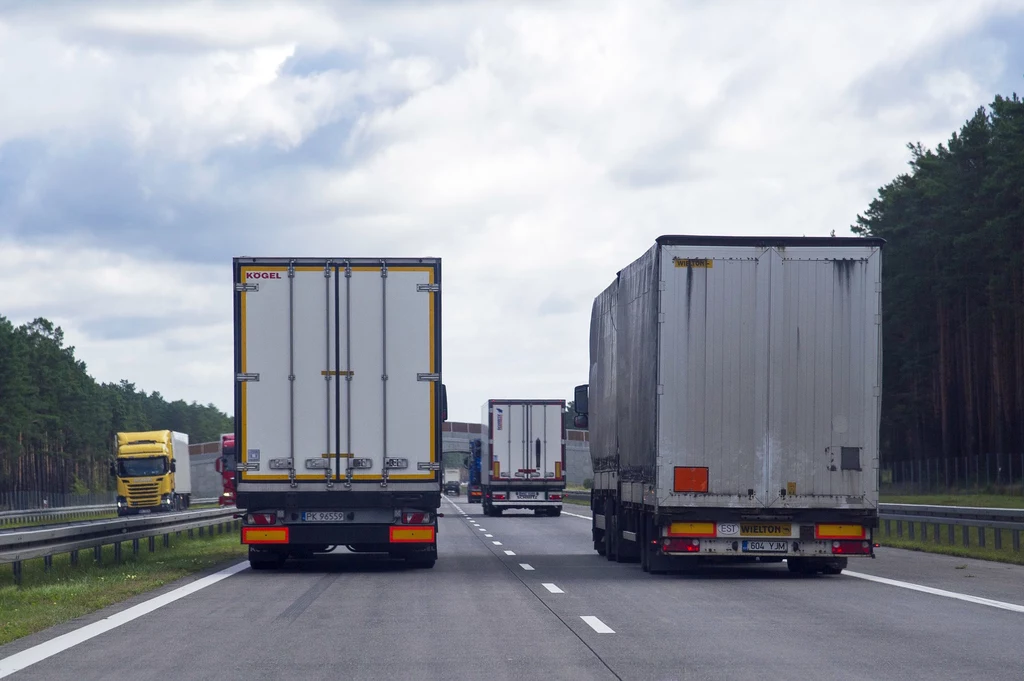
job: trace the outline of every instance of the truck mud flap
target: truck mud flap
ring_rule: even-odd
[[[605,524],[605,517],[603,514],[599,514],[595,513],[593,517],[594,517],[594,526],[599,529],[606,529]]]

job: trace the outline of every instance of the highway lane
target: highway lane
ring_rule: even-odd
[[[1019,648],[1024,615],[843,576],[809,578],[790,575],[783,564],[718,569],[690,575],[647,576],[636,564],[612,564],[592,551],[587,520],[566,514],[590,515],[587,508],[570,506],[559,519],[512,512],[500,518],[483,517],[479,505],[445,504],[439,537],[440,557],[434,570],[408,570],[381,560],[342,552],[274,572],[245,571],[14,674],[13,679],[274,679],[278,678],[425,679],[760,679],[764,678],[869,679],[1022,678]],[[942,557],[891,550],[875,561],[857,561],[852,569],[915,582],[915,570],[941,587],[964,591],[966,583],[987,597],[1017,601],[1024,569],[957,570]],[[73,627],[67,626],[0,648],[0,659]],[[119,608],[87,618],[95,620]]]

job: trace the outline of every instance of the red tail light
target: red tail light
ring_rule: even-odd
[[[414,511],[403,511],[401,518],[401,524],[428,524],[432,522],[432,515],[430,512]]]
[[[847,540],[832,541],[832,554],[843,555],[857,554],[861,555],[870,554],[871,550],[871,543],[867,541]]]
[[[695,538],[665,538],[663,541],[663,551],[668,553],[687,552],[700,552],[700,540]]]
[[[274,525],[277,521],[277,515],[274,513],[250,513],[247,518],[247,523],[253,525]]]
[[[563,499],[561,494],[553,493],[550,494],[549,495],[549,500],[555,501],[559,501]]]
[[[493,498],[496,500],[505,500],[505,494],[501,493],[494,493]]]

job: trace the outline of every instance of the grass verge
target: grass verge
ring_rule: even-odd
[[[879,502],[886,503],[936,505],[985,507],[996,508],[1024,508],[1024,496],[1001,495],[995,494],[945,494],[923,495],[895,495],[881,494]]]
[[[104,546],[102,564],[95,564],[92,551],[79,552],[79,567],[73,567],[67,554],[54,557],[51,569],[45,573],[42,558],[23,563],[23,582],[20,588],[15,584],[11,567],[4,566],[0,579],[0,645],[89,613],[159,587],[196,572],[211,568],[227,561],[244,559],[247,548],[239,543],[238,531],[228,531],[223,534],[188,540],[187,532],[170,536],[171,546],[165,549],[158,538],[155,553],[148,553],[146,540],[140,541],[139,556],[132,555],[132,541],[122,543],[122,561],[120,565],[114,564],[114,546]]]
[[[889,521],[889,534],[885,533],[886,521],[882,520],[874,540],[883,546],[963,557],[1024,565],[1024,552],[1014,552],[1012,544],[1012,530],[985,528],[985,547],[980,546],[979,528],[971,528],[954,525],[952,542],[950,542],[947,524],[936,527],[933,523],[903,522],[898,526],[896,521]],[[964,546],[964,531],[969,531],[970,546]],[[1001,532],[1001,548],[996,548],[996,532]]]

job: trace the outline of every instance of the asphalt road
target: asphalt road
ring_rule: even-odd
[[[11,679],[137,680],[246,679],[483,679],[491,680],[718,679],[1013,679],[1024,679],[1024,613],[848,576],[794,576],[781,564],[721,568],[685,575],[647,576],[637,564],[610,563],[591,549],[587,508],[568,505],[559,519],[513,512],[499,518],[482,517],[479,505],[445,503],[439,538],[440,557],[434,570],[411,570],[386,561],[342,552],[286,567],[282,572],[241,572],[15,673]],[[877,560],[851,560],[851,571],[1024,606],[1024,568],[894,550],[881,550]],[[149,599],[150,595],[0,648],[0,659]]]

